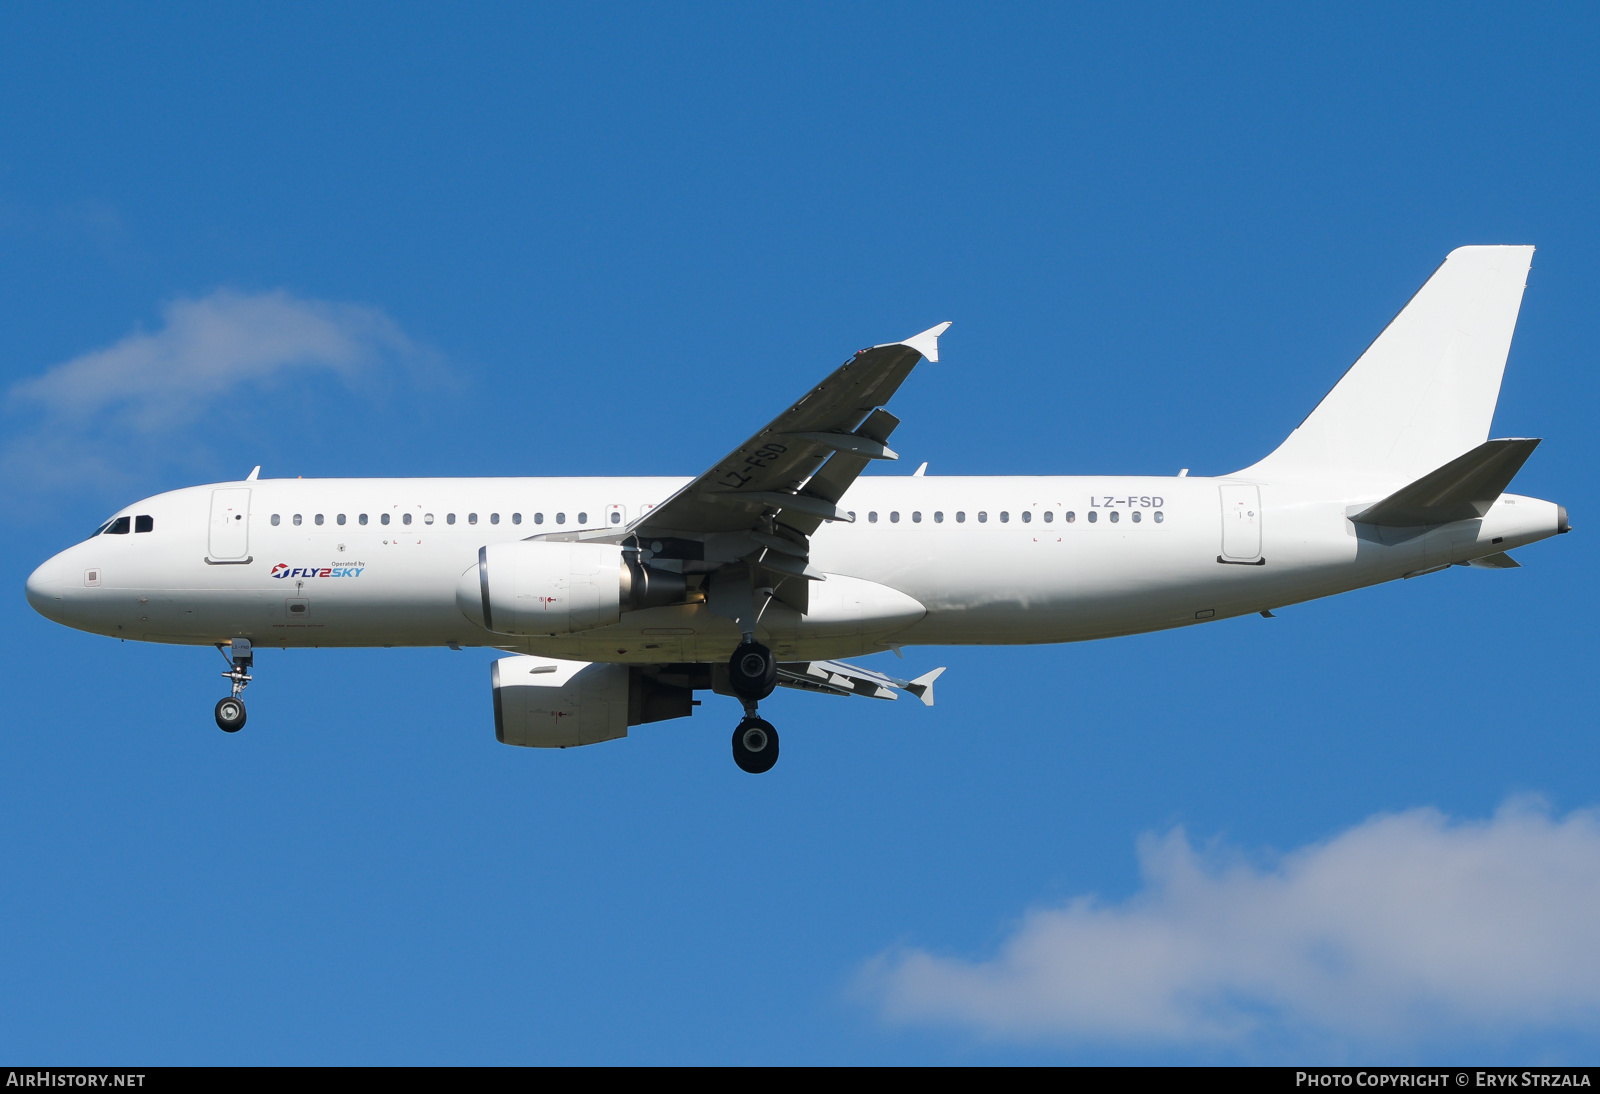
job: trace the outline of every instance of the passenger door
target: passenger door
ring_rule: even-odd
[[[249,510],[251,490],[247,488],[225,488],[212,491],[207,561],[215,563],[244,563],[250,561],[248,554]]]
[[[1262,547],[1261,514],[1259,487],[1253,484],[1223,483],[1220,487],[1222,514],[1222,546],[1221,557],[1223,561],[1250,563],[1260,559]]]

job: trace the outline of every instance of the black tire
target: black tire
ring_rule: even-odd
[[[770,649],[758,643],[744,643],[737,648],[729,659],[728,666],[730,687],[738,696],[759,701],[770,695],[774,689],[777,675],[777,663]]]
[[[246,723],[246,709],[241,699],[230,696],[218,701],[214,713],[218,727],[228,733],[238,732]]]
[[[776,730],[771,724],[758,717],[750,717],[741,721],[733,734],[732,747],[735,762],[745,772],[755,774],[763,773],[771,769],[779,758],[779,738]]]

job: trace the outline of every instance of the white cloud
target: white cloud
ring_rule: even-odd
[[[1538,801],[1511,801],[1487,822],[1456,822],[1429,808],[1375,817],[1323,843],[1309,845],[1265,867],[1194,849],[1182,830],[1140,840],[1143,889],[1126,902],[1110,904],[1089,896],[1028,913],[992,959],[970,960],[905,948],[882,955],[864,969],[861,985],[890,1021],[955,1026],[995,1038],[1247,1046],[1328,1038],[1358,1046],[1425,1042],[1450,1033],[1568,1030],[1589,1027],[1600,1013],[1600,818],[1588,811],[1555,820]]]
[[[202,297],[178,299],[164,307],[159,330],[132,332],[114,344],[82,354],[15,384],[8,393],[8,411],[28,424],[12,432],[0,464],[9,479],[45,486],[128,478],[129,460],[155,438],[182,448],[184,432],[227,403],[294,378],[320,373],[351,384],[378,371],[438,372],[436,356],[407,337],[395,322],[377,308],[297,298],[284,290],[255,293],[221,289]]]
[[[163,310],[164,326],[156,332],[135,332],[106,348],[95,350],[54,366],[41,375],[16,384],[11,391],[13,406],[36,406],[56,418],[82,421],[105,412],[137,430],[148,431],[192,421],[220,396],[240,387],[271,381],[286,370],[327,369],[348,380],[385,358],[413,356],[419,351],[394,322],[377,309],[295,298],[283,290],[252,294],[223,289],[201,298],[175,300]]]

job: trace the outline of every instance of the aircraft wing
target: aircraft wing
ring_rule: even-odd
[[[898,698],[897,691],[904,690],[916,696],[927,706],[933,706],[933,682],[946,670],[942,666],[910,682],[839,661],[781,662],[778,667],[777,685],[781,686],[836,695],[861,695],[879,699],[894,700]]]
[[[938,360],[938,339],[951,324],[947,321],[903,341],[860,350],[766,426],[700,476],[622,529],[605,528],[549,533],[533,538],[621,543],[650,565],[685,573],[709,573],[739,563],[749,568],[752,591],[781,600],[803,614],[809,609],[809,582],[824,579],[809,563],[809,537],[824,521],[853,519],[837,506],[847,489],[873,459],[897,459],[885,443],[900,420],[883,408],[921,359]],[[753,602],[750,609],[759,617],[762,605]]]
[[[804,539],[824,521],[850,519],[835,503],[871,460],[897,458],[884,444],[899,420],[882,408],[921,359],[938,360],[937,339],[950,325],[948,321],[901,342],[861,350],[751,438],[674,495],[635,521],[626,531],[641,538],[752,532],[775,534],[801,550],[762,543],[772,553],[803,560],[779,571],[799,576],[804,567]]]

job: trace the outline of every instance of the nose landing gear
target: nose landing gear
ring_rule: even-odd
[[[225,732],[234,733],[241,729],[246,721],[246,710],[242,698],[242,693],[251,680],[250,670],[253,664],[253,650],[250,640],[237,638],[225,645],[219,643],[217,647],[230,665],[230,670],[221,674],[232,682],[232,694],[217,702],[214,713],[218,727]]]

